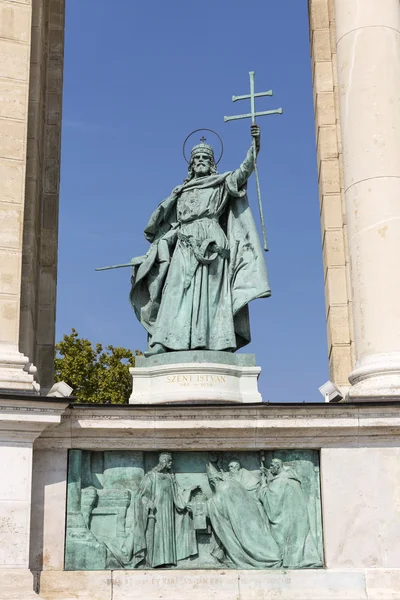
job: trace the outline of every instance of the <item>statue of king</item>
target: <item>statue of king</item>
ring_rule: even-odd
[[[252,299],[269,297],[270,293],[265,263],[258,235],[247,198],[247,180],[254,169],[255,157],[252,144],[245,159],[237,170],[219,174],[216,167],[213,148],[203,141],[192,149],[187,178],[153,212],[144,233],[151,245],[145,256],[132,259],[133,269],[130,299],[136,315],[148,333],[148,355],[171,351],[202,349],[233,352],[251,342],[248,305]],[[260,131],[258,125],[251,125],[251,134],[258,154],[260,146]]]

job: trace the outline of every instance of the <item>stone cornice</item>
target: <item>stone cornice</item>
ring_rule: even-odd
[[[0,441],[32,443],[47,427],[55,426],[60,424],[62,415],[69,404],[68,400],[29,397],[6,395],[0,396]]]
[[[229,449],[312,448],[369,445],[390,445],[400,438],[400,402],[372,404],[346,404],[334,405],[320,404],[200,406],[189,405],[183,406],[170,405],[150,406],[75,405],[68,408],[62,418],[60,425],[44,432],[36,442],[34,447],[45,448],[130,449],[154,450],[159,449],[207,449],[212,448]]]

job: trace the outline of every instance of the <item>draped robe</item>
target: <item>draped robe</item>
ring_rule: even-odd
[[[232,567],[242,569],[255,568],[262,569],[279,568],[282,563],[281,553],[269,529],[266,519],[263,519],[256,502],[250,494],[242,486],[239,482],[232,478],[228,478],[222,481],[216,481],[214,494],[208,501],[208,512],[213,530],[218,542],[218,546],[222,547],[229,562]],[[217,547],[211,551],[215,556],[221,560]]]
[[[146,539],[146,559],[151,567],[176,565],[178,561],[197,554],[197,541],[192,518],[186,509],[186,500],[179,489],[172,474],[153,471],[145,475],[141,483],[140,492],[144,506],[146,506],[146,499],[151,501],[154,506],[154,513],[147,516]]]
[[[259,489],[259,497],[271,525],[271,532],[282,552],[283,558],[283,568],[318,567],[322,565],[322,561],[313,538],[311,531],[306,499],[297,475],[290,469],[284,469],[264,486]]]
[[[250,335],[248,304],[251,300],[270,295],[265,263],[258,235],[248,202],[246,191],[246,182],[254,167],[253,152],[249,150],[246,159],[236,171],[190,179],[178,192],[174,192],[157,207],[144,231],[152,246],[145,256],[134,259],[130,299],[137,317],[148,332],[150,348],[159,343],[165,350],[209,349],[233,351],[249,343]]]
[[[260,485],[260,477],[254,473],[244,468],[240,468],[237,472],[232,472],[227,476],[232,478],[239,482],[242,486],[253,498],[258,500],[258,492]]]
[[[197,555],[198,551],[193,519],[186,508],[191,490],[181,490],[175,480],[174,476],[170,473],[151,471],[143,477],[138,490],[131,492],[131,502],[126,515],[126,533],[115,538],[107,536],[98,536],[100,541],[104,543],[111,554],[123,568],[136,568],[146,559],[147,564],[153,568],[163,566],[176,566],[178,561]],[[153,508],[149,510],[149,500],[152,504]]]

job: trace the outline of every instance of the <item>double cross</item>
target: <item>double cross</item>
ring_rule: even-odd
[[[278,114],[283,114],[283,108],[260,112],[256,112],[255,107],[255,99],[258,98],[273,95],[272,89],[266,92],[255,93],[254,89],[255,87],[255,72],[253,71],[249,73],[250,79],[250,94],[232,97],[233,102],[250,99],[251,109],[250,113],[233,116],[224,117],[225,122],[247,118],[251,118],[252,124],[256,124],[256,117]],[[268,249],[265,225],[261,197],[257,164],[256,157],[257,159],[256,144],[254,137],[253,139],[254,168],[260,216],[264,246],[264,250],[267,251]]]

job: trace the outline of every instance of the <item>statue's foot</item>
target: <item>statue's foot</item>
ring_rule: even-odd
[[[147,357],[158,354],[164,353],[166,352],[165,348],[162,344],[158,343],[157,343],[150,347],[149,347],[147,351],[143,354]]]

